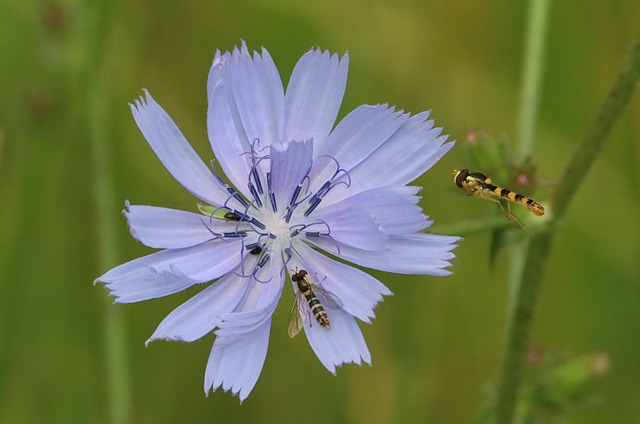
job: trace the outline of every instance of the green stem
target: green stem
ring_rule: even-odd
[[[512,423],[520,384],[526,347],[532,323],[535,305],[552,245],[553,236],[557,233],[554,229],[563,216],[569,204],[606,140],[614,124],[623,112],[631,97],[635,85],[640,77],[640,38],[628,54],[623,68],[620,74],[583,141],[578,148],[555,192],[553,198],[554,213],[549,224],[548,231],[532,234],[528,248],[518,294],[514,306],[511,325],[508,331],[507,351],[503,363],[502,374],[497,393],[496,416],[498,423]]]
[[[510,325],[508,329],[506,351],[502,366],[502,372],[497,394],[496,409],[497,422],[501,424],[509,424],[513,422],[515,408],[517,403],[524,357],[533,318],[534,310],[545,267],[551,246],[550,231],[534,235],[529,241],[521,279],[512,309]]]
[[[108,96],[103,77],[104,57],[108,37],[112,3],[87,1],[82,5],[84,13],[81,26],[78,30],[80,43],[77,47],[79,60],[76,71],[80,84],[77,96],[80,107],[76,116],[84,112],[88,127],[88,137],[91,149],[94,170],[93,187],[96,218],[95,222],[97,233],[98,267],[103,271],[118,264],[118,245],[116,237],[118,225],[116,218],[119,214],[112,212],[116,204],[114,192],[114,178],[111,162],[111,137],[109,137]],[[99,290],[99,295],[104,301],[104,312],[105,376],[110,423],[123,424],[131,421],[131,398],[127,359],[125,329],[123,311],[111,304],[104,290]]]
[[[523,78],[520,95],[519,122],[517,149],[520,158],[524,158],[532,154],[535,141],[539,107],[542,90],[542,78],[544,65],[546,37],[549,15],[549,0],[529,0],[527,31],[523,69]],[[507,331],[506,352],[502,369],[511,369],[514,359],[510,354],[521,341],[513,336],[510,332],[521,319],[523,312],[520,308],[520,302],[525,297],[534,302],[536,290],[531,294],[522,290],[522,278],[526,273],[526,265],[525,258],[528,254],[531,238],[527,238],[521,242],[514,244],[509,251],[508,299],[507,312]],[[500,422],[511,422],[517,393],[499,391],[497,405]],[[510,387],[515,382],[503,380],[514,376],[509,375],[505,376],[503,371],[503,379],[502,386]]]
[[[96,78],[92,78],[88,91],[87,108],[90,130],[90,139],[95,171],[94,180],[94,196],[96,208],[97,244],[99,248],[99,269],[105,270],[117,264],[118,260],[116,235],[117,225],[114,214],[109,212],[114,209],[115,201],[108,133],[104,123],[108,122],[105,100],[105,90]],[[99,294],[104,300],[104,322],[105,366],[110,422],[114,424],[130,423],[131,408],[125,335],[125,325],[122,310],[112,304],[103,289]]]
[[[585,137],[575,153],[552,197],[552,205],[556,220],[562,219],[571,200],[602,147],[616,119],[620,116],[630,100],[634,86],[640,76],[640,37],[627,55],[622,69],[614,85]]]
[[[519,158],[523,159],[532,154],[535,141],[539,107],[542,90],[542,80],[544,65],[546,38],[549,14],[549,0],[529,0],[527,31],[525,45],[525,55],[523,65],[523,77],[520,96],[519,119],[518,137],[516,146]],[[511,321],[514,306],[519,289],[520,277],[523,271],[528,241],[515,244],[511,247],[509,257],[508,294],[507,322]]]
[[[547,29],[549,6],[549,0],[530,0],[529,5],[527,32],[527,38],[525,44],[525,54],[523,70],[523,81],[521,86],[519,115],[519,130],[517,147],[520,158],[531,154],[536,136],[536,128],[537,124],[544,64],[544,52]]]

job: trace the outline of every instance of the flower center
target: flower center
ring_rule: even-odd
[[[268,208],[262,207],[258,213],[258,220],[265,224],[265,233],[272,235],[271,238],[276,237],[279,241],[285,245],[287,245],[291,235],[291,223],[286,222],[281,212],[276,212],[270,211]]]

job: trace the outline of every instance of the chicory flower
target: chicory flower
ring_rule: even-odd
[[[170,295],[197,285],[203,289],[168,315],[148,340],[195,341],[214,331],[216,337],[205,371],[204,393],[221,387],[245,399],[256,384],[266,356],[273,313],[280,300],[287,278],[297,298],[292,317],[302,328],[317,357],[330,372],[343,363],[370,363],[371,357],[355,318],[368,323],[374,316],[373,308],[391,291],[368,273],[330,258],[325,253],[368,268],[403,274],[446,275],[457,238],[420,232],[432,224],[418,205],[420,188],[407,185],[431,167],[453,146],[424,112],[413,116],[385,105],[360,105],[334,127],[346,85],[348,57],[312,49],[297,62],[286,91],[267,49],[251,54],[243,42],[239,50],[216,54],[207,83],[208,102],[207,121],[210,144],[217,162],[203,163],[170,117],[147,92],[131,106],[135,121],[159,159],[180,184],[201,201],[197,213],[152,206],[126,205],[125,214],[133,237],[149,247],[164,249],[116,267],[99,277],[119,303],[132,303]],[[291,336],[301,328],[290,325]],[[317,304],[324,312],[322,322]]]

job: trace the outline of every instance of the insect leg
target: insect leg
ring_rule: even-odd
[[[518,228],[522,228],[526,225],[520,221],[511,211],[510,203],[508,201],[507,204],[507,208],[506,212],[503,206],[501,202],[496,199],[496,203],[498,203],[504,215],[512,224]]]
[[[525,226],[511,211],[510,204],[507,200],[507,210],[505,210],[500,198],[496,198],[497,194],[496,196],[491,190],[487,189],[479,190],[473,193],[473,194],[484,199],[498,204],[503,214],[508,221],[518,228],[522,228]]]

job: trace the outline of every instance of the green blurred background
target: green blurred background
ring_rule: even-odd
[[[251,49],[267,47],[286,82],[297,59],[312,46],[351,55],[349,79],[340,118],[361,103],[389,103],[415,113],[427,109],[453,139],[463,140],[468,128],[479,128],[512,145],[516,138],[527,3],[519,1],[343,1],[303,2],[292,0],[175,2],[163,0],[110,2],[96,9],[97,2],[0,0],[0,369],[0,423],[45,422],[109,422],[105,377],[104,310],[115,307],[124,315],[134,423],[248,422],[367,423],[403,422],[466,423],[475,419],[499,370],[504,341],[507,295],[505,256],[492,271],[487,264],[489,234],[467,236],[456,251],[452,277],[440,278],[375,274],[396,294],[377,307],[377,320],[362,327],[373,358],[373,367],[343,366],[335,378],[323,368],[302,336],[290,341],[285,330],[292,294],[286,293],[274,319],[268,356],[258,384],[243,405],[228,393],[203,394],[204,371],[213,336],[191,344],[157,342],[145,348],[144,343],[164,316],[195,292],[132,305],[111,305],[105,289],[91,282],[106,270],[100,266],[96,227],[95,178],[88,117],[90,108],[100,108],[103,117],[95,125],[103,128],[115,179],[114,203],[101,212],[117,221],[117,264],[152,252],[131,238],[121,212],[124,201],[194,210],[196,202],[175,182],[153,154],[134,123],[127,104],[145,89],[167,110],[204,159],[211,159],[206,134],[206,78],[216,49],[228,50],[244,39]],[[567,411],[569,420],[580,423],[637,422],[640,416],[640,227],[636,221],[640,205],[640,100],[636,94],[577,195],[555,242],[536,313],[531,343],[543,353],[577,355],[603,352],[610,360],[609,372],[593,384],[594,403]],[[637,1],[588,2],[568,0],[552,2],[535,161],[542,181],[552,186],[559,178],[615,78],[625,54],[640,31],[640,8]],[[488,203],[464,198],[451,183],[451,169],[469,166],[459,145],[417,183],[424,187],[422,205],[439,226],[491,215],[495,208]],[[537,192],[536,200],[548,205],[549,186]]]

